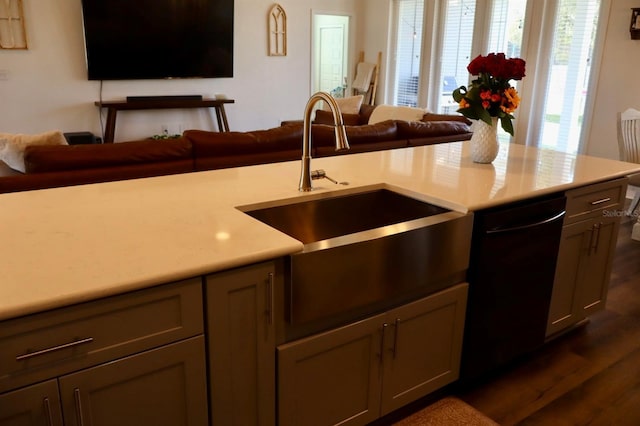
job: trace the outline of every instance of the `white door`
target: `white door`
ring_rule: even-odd
[[[344,70],[345,66],[344,61],[344,48],[345,30],[344,26],[336,26],[332,27],[324,27],[320,29],[320,33],[319,48],[320,52],[319,59],[319,81],[320,85],[319,90],[331,93],[340,92],[340,88],[342,88],[344,83],[345,74]]]
[[[312,72],[312,81],[311,92],[324,91],[330,93],[336,97],[344,96],[345,86],[348,82],[349,50],[349,16],[325,14],[313,14],[313,38],[312,43],[313,47],[311,68]]]

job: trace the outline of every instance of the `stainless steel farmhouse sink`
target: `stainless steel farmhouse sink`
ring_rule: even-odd
[[[369,311],[415,294],[427,294],[456,283],[463,279],[468,266],[473,215],[459,213],[382,188],[340,195],[321,196],[309,199],[289,201],[274,205],[239,208],[247,214],[304,243],[303,251],[289,255],[286,267],[286,296],[287,320],[292,324],[299,324],[339,315]]]

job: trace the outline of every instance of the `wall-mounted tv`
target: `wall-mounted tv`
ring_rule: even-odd
[[[110,80],[233,77],[233,65],[234,0],[82,0],[84,30],[88,76],[88,80]]]

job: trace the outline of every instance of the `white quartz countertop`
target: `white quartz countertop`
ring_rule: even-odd
[[[350,185],[336,185],[326,180],[314,181],[315,190],[309,194],[297,191],[301,161],[34,191],[0,195],[0,320],[14,317],[274,258],[301,250],[302,244],[241,212],[237,207],[305,197],[320,197],[340,191],[357,191],[370,187],[387,187],[435,204],[463,212],[480,209],[640,172],[640,165],[592,157],[573,155],[503,143],[498,158],[490,165],[475,164],[469,159],[468,141],[412,148],[312,159],[312,169],[325,169],[327,176]]]

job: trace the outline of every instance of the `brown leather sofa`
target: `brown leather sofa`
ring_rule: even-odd
[[[297,122],[271,129],[246,132],[228,132],[224,133],[196,130],[186,130],[180,138],[167,140],[142,140],[112,144],[31,146],[27,147],[24,153],[26,173],[16,172],[0,161],[0,193],[12,192],[172,174],[295,160],[300,159],[303,134],[302,124]],[[371,125],[347,125],[346,130],[351,149],[343,154],[398,148],[470,139],[471,134],[468,123],[458,119],[445,121],[439,119],[434,121],[410,122],[391,120]],[[333,126],[324,124],[313,124],[312,129],[312,157],[336,155]]]

